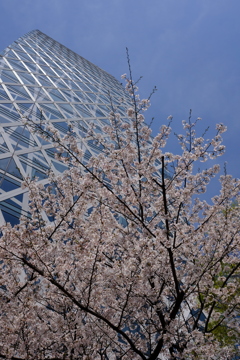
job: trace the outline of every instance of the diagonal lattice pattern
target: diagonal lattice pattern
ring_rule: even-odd
[[[86,135],[93,124],[96,132],[102,132],[103,126],[108,123],[108,116],[113,106],[117,106],[119,114],[124,115],[125,106],[130,100],[122,86],[115,78],[83,58],[38,30],[34,30],[20,38],[4,50],[0,56],[0,222],[9,221],[13,224],[17,223],[21,215],[27,215],[28,207],[28,192],[20,187],[24,178],[28,177],[32,178],[37,177],[43,184],[47,183],[49,169],[56,173],[65,171],[64,164],[56,160],[54,154],[56,150],[52,144],[42,139],[35,134],[30,133],[28,126],[23,123],[22,119],[26,118],[36,121],[50,121],[60,132],[63,136],[67,133],[70,123],[78,137],[86,161],[95,153],[100,151]],[[122,106],[118,99],[123,99]]]

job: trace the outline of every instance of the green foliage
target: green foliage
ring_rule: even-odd
[[[216,320],[212,320],[208,322],[207,327],[207,331],[212,333],[222,346],[233,345],[239,343],[240,333],[231,326],[231,322],[232,314],[227,315],[227,311],[230,303],[237,297],[240,295],[240,270],[239,272],[240,264],[238,263],[234,263],[230,264],[221,262],[221,270],[218,274],[213,277],[213,284],[214,284],[213,290],[208,296],[209,302],[205,304],[205,309],[209,311],[213,308],[216,315],[219,314],[219,318]],[[224,302],[221,297],[217,297],[214,291],[214,289],[219,289],[220,291],[226,288],[228,290],[229,288],[229,295],[224,297]],[[234,316],[240,316],[240,305],[234,309]],[[231,281],[234,277],[237,281],[238,286],[237,287],[235,282],[235,287],[231,290]],[[202,293],[199,298],[199,300],[201,303],[205,302],[205,297]]]
[[[212,332],[212,333],[222,346],[234,345],[238,343],[239,342],[240,334],[240,333],[235,330],[231,329],[226,322],[230,320],[228,319],[225,321],[218,326],[216,325],[220,322],[218,321],[211,321],[209,324],[209,328],[213,328],[214,329]]]

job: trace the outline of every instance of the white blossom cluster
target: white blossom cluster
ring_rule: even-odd
[[[126,113],[127,122],[114,110],[110,115],[111,125],[104,128],[105,134],[96,136],[95,141],[102,144],[103,150],[86,164],[76,138],[71,131],[62,140],[55,128],[49,126],[41,134],[50,137],[59,150],[58,157],[68,165],[68,170],[58,177],[50,173],[50,184],[47,188],[25,178],[24,186],[29,187],[31,219],[23,218],[20,225],[13,227],[9,224],[3,226],[0,242],[1,270],[0,357],[4,359],[105,359],[142,360],[173,359],[230,359],[237,354],[236,342],[239,337],[239,254],[240,232],[239,193],[240,181],[227,175],[221,177],[221,192],[208,203],[199,196],[219,171],[219,166],[214,164],[199,172],[194,169],[200,161],[206,161],[223,154],[221,133],[226,130],[222,124],[218,125],[216,136],[209,141],[197,136],[193,124],[184,122],[184,135],[177,135],[183,151],[180,155],[163,151],[171,131],[170,126],[162,126],[158,135],[151,139],[151,130],[144,122],[142,111],[149,106],[149,101],[136,99]],[[133,97],[137,89],[135,85],[127,78],[127,89]]]

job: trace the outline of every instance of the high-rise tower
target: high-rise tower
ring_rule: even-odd
[[[71,125],[79,138],[85,159],[88,160],[94,153],[99,152],[99,148],[86,135],[90,127],[94,124],[94,131],[101,132],[104,125],[108,124],[108,116],[112,106],[118,106],[118,112],[124,115],[124,107],[119,104],[119,98],[129,101],[122,86],[115,78],[59,43],[38,30],[34,30],[20,38],[4,50],[0,56],[0,224],[7,220],[13,224],[17,223],[21,215],[27,215],[28,203],[28,195],[26,189],[21,189],[21,184],[24,178],[28,177],[32,178],[37,177],[44,185],[47,181],[49,168],[56,173],[65,171],[64,164],[56,160],[54,155],[56,150],[52,143],[45,141],[36,134],[30,133],[28,125],[23,123],[23,118],[35,121],[50,121],[60,132],[64,136]]]

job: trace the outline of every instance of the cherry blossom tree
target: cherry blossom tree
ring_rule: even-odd
[[[198,121],[183,121],[183,134],[177,135],[182,151],[180,155],[163,151],[171,131],[170,125],[162,126],[156,137],[152,138],[150,128],[145,124],[143,113],[149,105],[149,100],[140,100],[136,94],[136,85],[124,75],[133,104],[126,112],[126,116],[123,120],[114,108],[110,115],[110,125],[105,127],[104,134],[88,134],[102,149],[101,153],[86,162],[70,124],[68,133],[63,139],[51,124],[25,122],[42,136],[53,141],[58,150],[58,156],[69,168],[60,176],[49,173],[49,186],[42,186],[35,180],[25,179],[24,185],[29,189],[31,218],[22,218],[20,225],[12,227],[9,223],[3,226],[0,242],[1,270],[0,359],[105,359],[140,359],[144,360],[167,359],[232,359],[238,352],[236,345],[239,334],[239,256],[240,226],[238,205],[232,206],[233,200],[238,204],[240,181],[226,174],[220,177],[221,191],[208,203],[204,198],[206,187],[219,171],[219,166],[214,164],[198,171],[199,161],[206,162],[224,153],[221,134],[227,129],[221,124],[216,125],[216,135],[210,141],[197,136],[195,130]]]

